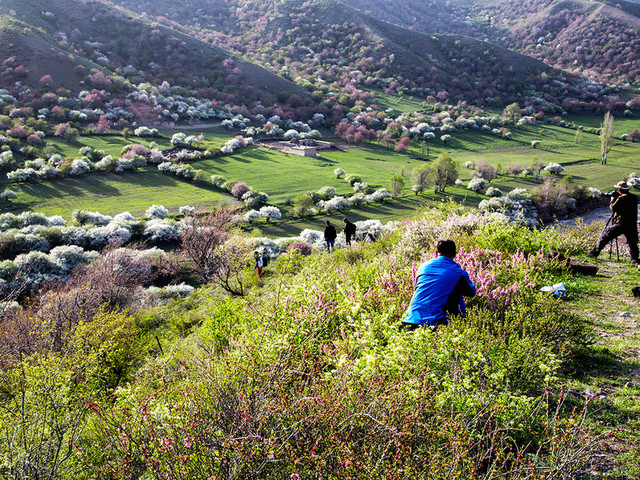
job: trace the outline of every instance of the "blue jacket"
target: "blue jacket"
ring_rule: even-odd
[[[460,267],[457,263],[448,257],[442,255],[419,266],[416,279],[416,290],[402,322],[413,324],[426,324],[430,326],[448,322],[447,313],[465,315],[465,303],[462,295],[473,297],[476,292],[476,287],[471,281],[467,272]]]

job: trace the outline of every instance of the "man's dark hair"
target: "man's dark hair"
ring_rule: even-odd
[[[348,221],[349,221],[347,217],[344,217],[343,220],[346,224]]]
[[[456,245],[454,241],[449,239],[445,239],[447,240],[442,240],[438,241],[437,246],[437,252],[442,255],[449,257],[454,257],[456,254]]]
[[[326,225],[329,226],[330,226],[330,221],[328,220],[326,220]]]

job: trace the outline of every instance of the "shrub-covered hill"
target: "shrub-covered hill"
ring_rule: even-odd
[[[505,32],[514,47],[559,68],[582,71],[597,79],[636,82],[640,81],[640,59],[637,54],[640,43],[640,9],[637,3],[625,2],[570,0],[559,2],[532,0],[523,2],[503,1],[490,3],[481,11],[492,19],[492,27]]]
[[[429,33],[457,32],[481,39],[494,41],[544,61],[549,65],[570,71],[583,72],[591,78],[606,82],[637,82],[640,78],[640,61],[636,52],[640,44],[640,7],[638,3],[626,1],[548,0],[494,0],[485,2],[462,0],[444,3],[435,1],[428,2],[413,0],[380,1],[344,0],[349,4],[381,19]]]
[[[514,53],[492,44],[461,36],[439,36],[427,35],[380,21],[337,0],[319,0],[307,2],[284,0],[269,2],[250,0],[222,0],[214,1],[192,0],[176,3],[153,0],[138,1],[119,0],[115,3],[146,14],[156,19],[168,19],[181,25],[190,33],[218,44],[297,82],[311,90],[326,93],[327,85],[337,88],[352,84],[362,87],[376,87],[392,92],[403,91],[441,99],[466,100],[478,103],[509,102],[525,96],[547,95],[552,102],[568,92],[581,80],[569,77],[529,57]]]
[[[74,91],[89,87],[122,93],[132,91],[131,85],[147,82],[159,87],[164,81],[173,86],[186,87],[185,93],[198,89],[206,97],[247,105],[259,100],[270,106],[279,94],[287,97],[295,92],[302,98],[308,97],[307,93],[291,82],[250,63],[234,58],[232,54],[213,44],[201,41],[159,23],[142,21],[129,12],[124,12],[105,4],[72,0],[54,0],[44,3],[33,0],[10,1],[0,0],[0,7],[0,61],[5,62],[0,73],[0,87],[11,88],[15,81],[26,82],[35,88],[63,86]],[[107,81],[97,82],[89,77],[97,72],[114,77]]]
[[[207,287],[183,301],[129,315],[117,309],[129,291],[109,288],[110,276],[99,275],[99,289],[81,283],[41,299],[25,311],[6,315],[0,324],[1,346],[0,432],[2,436],[0,474],[14,478],[178,478],[182,479],[415,478],[574,478],[592,467],[589,455],[601,445],[597,430],[589,431],[599,399],[584,400],[571,373],[591,351],[592,332],[578,302],[566,303],[538,292],[541,286],[561,279],[568,283],[570,295],[580,296],[579,280],[566,274],[559,263],[548,260],[540,251],[580,252],[592,239],[593,229],[532,231],[488,217],[451,211],[430,212],[376,242],[328,254],[285,255],[268,265],[265,285],[254,284],[248,296],[231,298]],[[470,271],[479,292],[466,317],[436,331],[399,332],[399,320],[411,296],[416,263],[431,257],[436,239],[453,237],[459,245],[458,261]],[[90,317],[86,305],[96,306],[100,300],[105,305]],[[114,276],[129,274],[120,268]],[[249,266],[246,275],[256,275]]]

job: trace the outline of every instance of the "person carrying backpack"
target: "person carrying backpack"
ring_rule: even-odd
[[[350,246],[351,246],[351,239],[356,233],[356,228],[355,224],[351,222],[345,217],[343,220],[345,224],[343,229],[346,239],[346,244]]]
[[[256,251],[255,253],[254,251],[255,266],[258,277],[261,282],[262,280],[261,274],[265,263],[264,258]]]

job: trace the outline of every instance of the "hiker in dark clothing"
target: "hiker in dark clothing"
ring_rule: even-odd
[[[350,222],[346,216],[343,220],[345,224],[343,230],[345,234],[346,240],[346,244],[350,246],[351,246],[351,238],[355,235],[356,231],[356,227],[354,223]]]
[[[326,226],[324,230],[324,237],[326,244],[327,251],[330,253],[334,248],[335,244],[335,240],[337,236],[337,232],[334,226],[333,226],[328,219],[326,222]]]
[[[604,229],[596,245],[588,254],[596,259],[607,244],[621,235],[625,236],[630,256],[633,262],[638,263],[639,258],[637,220],[638,196],[629,193],[630,187],[626,182],[622,181],[615,185],[617,191],[611,197],[610,204],[610,208],[612,212],[612,223]]]

